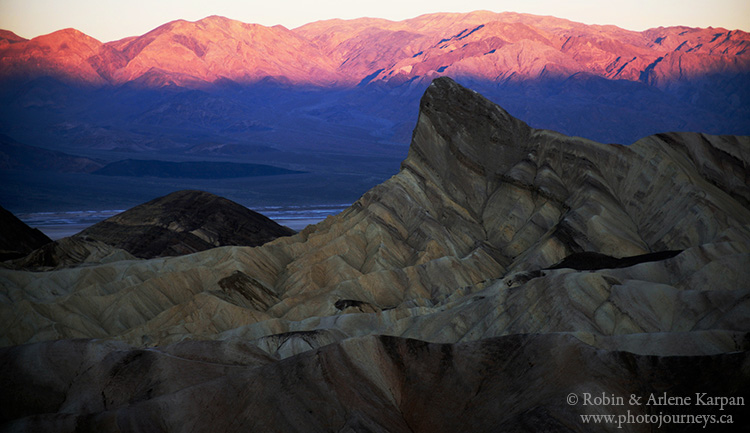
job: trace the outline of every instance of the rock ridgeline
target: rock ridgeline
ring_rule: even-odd
[[[95,240],[76,237],[66,237],[46,244],[25,256],[6,263],[7,266],[14,269],[32,271],[46,271],[91,264],[102,264],[127,260],[137,260],[134,256],[126,251]]]
[[[20,258],[28,254],[32,251],[53,241],[37,229],[33,229],[24,223],[10,212],[0,206],[0,261]]]
[[[134,159],[146,159],[166,146],[192,157],[212,155],[230,159],[250,151],[247,142],[273,142],[276,150],[310,155],[300,168],[311,171],[320,166],[315,149],[360,156],[383,152],[403,158],[397,147],[386,152],[382,145],[407,141],[420,95],[433,78],[446,75],[483,93],[532,125],[607,142],[630,143],[646,135],[667,130],[688,130],[719,134],[749,134],[750,33],[718,28],[661,27],[637,33],[612,26],[585,25],[558,18],[522,14],[479,11],[465,14],[429,14],[398,22],[374,19],[318,21],[293,30],[252,25],[221,17],[169,22],[145,34],[103,44],[71,28],[28,40],[6,32],[0,35],[0,114],[8,120],[0,131],[28,144],[52,147],[65,152],[111,149],[134,151]],[[121,109],[105,113],[100,108],[115,101]],[[275,154],[274,160],[294,161],[295,155]],[[117,164],[102,171],[133,170]],[[353,162],[363,174],[373,170]],[[36,110],[47,110],[42,118]],[[204,143],[197,137],[211,137]]]
[[[603,144],[532,128],[474,92],[443,77],[433,82],[424,94],[409,154],[398,174],[370,191],[345,211],[291,237],[284,237],[257,248],[223,247],[179,257],[111,263],[35,274],[0,269],[4,284],[0,320],[12,324],[0,333],[2,380],[19,394],[1,415],[14,429],[73,430],[76,425],[95,429],[113,425],[171,429],[228,421],[224,430],[273,427],[287,431],[455,431],[459,424],[477,432],[500,427],[512,431],[534,429],[588,431],[578,415],[607,409],[567,405],[568,393],[662,393],[746,396],[750,379],[748,350],[750,305],[750,218],[748,176],[750,138],[676,133],[647,137],[628,147]],[[51,360],[67,359],[42,378],[26,359]],[[37,389],[51,390],[43,400],[36,397]],[[283,421],[272,408],[284,406]],[[651,426],[630,426],[635,431],[647,431]]]
[[[665,89],[677,82],[686,83],[716,74],[741,75],[747,73],[750,59],[746,48],[750,37],[745,31],[719,28],[660,27],[640,32],[630,31],[613,26],[587,25],[553,17],[505,12],[476,11],[469,13],[436,13],[396,22],[381,19],[323,20],[290,30],[280,26],[269,27],[213,16],[193,22],[178,20],[164,24],[145,34],[103,43],[74,29],[65,29],[27,40],[7,31],[0,35],[0,79],[26,80],[47,76],[70,82],[95,86],[120,85],[127,83],[152,88],[168,85],[201,88],[213,83],[269,81],[290,84],[351,86],[383,82],[394,86],[413,81],[429,80],[442,74],[495,82],[570,76],[582,73],[618,80],[642,81]]]
[[[734,424],[707,424],[710,431],[738,431],[748,423],[743,406],[660,406],[655,414],[651,405],[583,405],[584,392],[595,398],[638,396],[645,403],[650,396],[695,397],[696,390],[706,395],[750,399],[746,351],[709,356],[678,356],[658,357],[599,350],[567,334],[505,336],[473,343],[437,344],[386,336],[351,339],[279,361],[246,342],[189,341],[155,349],[133,349],[116,342],[74,340],[33,344],[0,349],[5,393],[0,396],[0,420],[15,419],[4,426],[9,431],[191,431],[364,432],[392,433],[433,432],[547,431],[566,432],[615,431],[650,432],[660,415],[691,416],[700,408],[701,414],[732,417]],[[615,423],[585,424],[580,415],[614,415],[617,420],[657,415],[654,423]],[[664,422],[659,432],[704,431],[702,423]],[[571,393],[581,397],[578,405],[569,404]]]
[[[6,267],[19,270],[46,271],[92,264],[103,264],[126,260],[183,255],[227,245],[258,246],[280,237],[293,235],[294,231],[277,223],[262,215],[234,202],[203,191],[186,190],[175,192],[140,205],[94,225],[74,236],[52,241],[41,232],[25,225],[9,212],[3,210],[7,222],[4,226],[3,239],[9,250],[3,253]]]
[[[280,225],[262,215],[234,202],[203,191],[186,190],[175,192],[140,205],[98,223],[84,230],[76,236],[82,238],[90,238],[127,251],[139,258],[149,258],[187,254],[227,245],[258,246],[282,236],[289,236],[295,231]]]
[[[65,153],[44,149],[39,147],[24,145],[4,135],[0,134],[0,169],[7,170],[40,170],[58,172],[92,172],[102,167],[101,163],[88,158],[71,155]]]
[[[746,259],[748,235],[747,138],[683,133],[648,137],[629,147],[603,144],[530,128],[484,98],[448,79],[437,79],[425,93],[410,152],[399,174],[370,191],[344,212],[302,232],[255,249],[218,249],[167,261],[147,261],[121,269],[112,262],[114,278],[96,277],[90,267],[66,274],[66,292],[70,295],[49,304],[49,314],[57,320],[56,307],[67,312],[58,319],[67,322],[80,314],[95,322],[84,333],[57,326],[58,338],[80,336],[97,329],[90,337],[118,337],[137,345],[142,340],[163,344],[197,334],[214,339],[219,333],[265,335],[325,327],[320,322],[300,324],[306,319],[372,309],[385,313],[362,332],[390,329],[401,313],[421,314],[497,284],[547,287],[550,278],[563,279],[562,269],[550,269],[567,258],[594,253],[615,258],[654,255],[661,260],[610,267],[620,277],[604,279],[607,290],[638,274],[632,269],[653,268],[650,272],[667,272],[671,277],[637,278],[638,283],[677,285],[683,289],[720,289],[735,287],[744,278],[743,269],[730,264]],[[198,229],[193,223],[201,220],[202,210],[190,208],[192,193],[178,193],[135,208],[80,234],[122,248],[127,238],[107,239],[112,233],[133,234],[141,227],[159,232],[171,230],[198,243],[212,238],[210,228]],[[96,287],[126,306],[137,291],[150,298],[159,292],[175,292],[155,302],[153,311],[121,309],[113,321],[74,306],[78,296]],[[246,295],[276,300],[248,309],[219,295],[236,284],[223,284],[230,278],[247,288]],[[195,330],[166,331],[198,309],[197,299],[231,319],[218,324],[208,316],[195,317]],[[162,202],[179,214],[169,217],[171,228],[151,219]],[[702,288],[689,281],[693,273],[722,279],[722,283]],[[28,328],[6,343],[21,344],[37,334],[33,326]],[[718,259],[727,270],[716,275],[703,268]],[[454,329],[437,327],[435,336],[447,331],[446,339],[464,338]],[[169,288],[164,287],[163,271],[170,274]],[[31,289],[19,280],[19,295]],[[185,253],[191,243],[178,243]],[[123,247],[138,257],[137,248]],[[89,299],[85,309],[97,308]],[[104,225],[106,236],[96,238]],[[123,290],[134,283],[137,290]],[[342,321],[334,327],[350,327]]]

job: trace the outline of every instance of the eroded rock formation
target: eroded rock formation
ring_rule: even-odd
[[[149,258],[187,254],[226,245],[258,246],[282,236],[289,236],[295,232],[291,229],[281,226],[268,218],[231,201],[206,192],[185,190],[172,193],[143,204],[89,227],[76,236],[83,238],[90,238],[127,251],[138,257]]]
[[[4,379],[0,419],[17,418],[6,426],[9,431],[203,431],[364,432],[431,432],[552,431],[575,432],[600,431],[651,431],[657,423],[605,423],[583,423],[580,414],[627,416],[696,414],[696,407],[627,405],[630,395],[643,396],[644,404],[651,395],[694,396],[696,392],[750,398],[747,352],[726,353],[713,356],[647,356],[626,352],[598,350],[569,335],[548,334],[544,335],[514,335],[452,345],[382,336],[351,339],[281,361],[275,360],[252,345],[240,342],[192,341],[155,349],[133,349],[118,343],[81,340],[43,343],[0,349],[3,371],[12,370],[17,374]],[[736,431],[746,425],[746,413],[741,406],[726,406],[721,412],[718,407],[701,407],[702,414],[730,415],[737,424],[709,424],[710,431]],[[626,404],[590,406],[567,404],[569,394],[624,397]],[[659,431],[704,431],[702,424],[664,423]],[[55,372],[43,376],[39,370]]]
[[[0,320],[9,324],[0,335],[3,379],[23,397],[8,403],[2,417],[16,430],[92,428],[178,430],[183,427],[293,431],[455,431],[460,427],[474,431],[535,429],[589,431],[577,415],[607,410],[566,404],[568,393],[592,392],[626,396],[632,393],[668,392],[680,395],[701,392],[745,397],[750,381],[748,346],[750,327],[750,191],[748,187],[749,138],[678,133],[648,137],[628,147],[607,145],[529,127],[479,95],[443,77],[432,83],[423,97],[410,151],[398,174],[372,190],[345,211],[303,231],[256,248],[223,247],[179,257],[117,262],[35,274],[0,269],[3,291]],[[60,357],[67,360],[56,368],[40,366],[41,377],[23,359],[51,363]],[[50,390],[45,400],[32,399],[36,389]],[[629,425],[632,431],[648,431],[650,425]],[[595,257],[589,268],[576,263]]]

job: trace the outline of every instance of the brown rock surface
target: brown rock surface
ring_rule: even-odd
[[[742,314],[747,308],[746,277],[750,215],[746,177],[748,138],[679,134],[649,137],[629,147],[601,144],[530,128],[480,96],[446,79],[439,79],[425,93],[410,153],[399,174],[366,194],[348,210],[298,234],[255,249],[220,248],[178,258],[136,262],[124,262],[31,275],[6,271],[3,276],[10,303],[2,307],[3,320],[19,324],[3,333],[4,344],[18,344],[39,339],[81,337],[116,337],[134,344],[162,344],[189,338],[220,338],[238,336],[255,340],[277,333],[332,329],[340,336],[364,335],[374,331],[444,342],[521,332],[585,331],[604,334],[683,331],[698,329],[745,330]],[[587,252],[622,257],[685,249],[678,256],[619,269],[578,272],[546,270],[572,254]],[[144,222],[158,227],[156,203],[114,219],[125,234]],[[666,307],[683,298],[687,309],[698,308],[682,318],[689,325],[673,328],[662,323]],[[641,304],[619,304],[609,298],[624,295],[664,298],[640,313]],[[698,321],[714,309],[738,311],[717,321]],[[47,278],[55,281],[59,295],[37,293]],[[715,306],[698,307],[693,296],[718,296]],[[197,229],[180,222],[184,234]],[[200,220],[197,210],[183,217]],[[541,321],[559,314],[558,322]],[[44,309],[32,307],[44,298]],[[169,204],[168,209],[190,209]]]
[[[711,356],[682,356],[660,357],[598,350],[566,334],[516,335],[452,345],[381,336],[351,339],[278,362],[248,344],[223,342],[191,342],[154,349],[132,349],[110,342],[75,340],[43,343],[0,349],[0,375],[5,386],[0,415],[7,431],[225,431],[363,432],[550,431],[652,431],[655,423],[606,424],[590,425],[582,421],[581,415],[610,414],[626,416],[695,414],[696,406],[646,406],[649,396],[695,397],[696,393],[750,398],[750,371],[745,333],[742,351]],[[700,407],[702,414],[731,416],[736,424],[710,425],[711,431],[736,431],[748,423],[742,406]],[[584,405],[584,395],[624,398],[624,405]],[[703,424],[665,423],[658,431],[703,431]],[[628,404],[631,394],[641,398],[642,405]],[[568,404],[570,393],[580,396],[579,404]]]
[[[75,237],[68,237],[50,242],[33,251],[27,255],[12,262],[11,267],[18,269],[40,271],[45,271],[76,266],[83,264],[102,264],[125,260],[136,260],[136,258],[128,252],[94,240]]]

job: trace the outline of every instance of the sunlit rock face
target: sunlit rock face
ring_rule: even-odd
[[[141,159],[151,159],[168,148],[191,157],[253,158],[245,144],[259,143],[261,152],[268,145],[294,155],[275,155],[275,162],[291,163],[300,152],[306,154],[302,170],[323,169],[339,171],[317,160],[319,148],[344,155],[391,156],[378,170],[378,177],[342,197],[346,203],[380,182],[404,156],[420,96],[433,79],[446,75],[480,92],[531,125],[600,141],[630,144],[641,137],[665,131],[696,131],[717,134],[750,134],[750,49],[750,33],[719,28],[661,27],[638,32],[612,26],[588,25],[548,16],[480,11],[468,13],[434,13],[396,22],[381,19],[325,20],[290,29],[250,24],[215,16],[196,21],[172,20],[144,34],[109,42],[99,41],[71,28],[27,40],[0,29],[0,114],[5,120],[0,132],[25,144],[79,155],[104,149],[142,153]],[[372,176],[374,167],[351,160],[356,175]]]
[[[568,405],[567,394],[593,392],[620,395],[649,392],[747,394],[750,372],[747,354],[750,328],[750,192],[747,187],[749,138],[676,133],[647,137],[628,147],[603,144],[532,128],[474,92],[443,77],[433,82],[424,94],[409,154],[399,173],[367,193],[345,211],[299,233],[255,248],[222,247],[180,257],[116,261],[40,273],[2,270],[1,338],[3,380],[18,390],[29,384],[54,391],[47,400],[34,400],[28,390],[2,414],[14,429],[70,430],[81,421],[92,428],[162,425],[166,431],[196,425],[300,431],[455,431],[469,424],[471,431],[540,429],[590,431],[577,416],[607,409]],[[37,377],[38,369],[26,359],[38,359],[51,374]],[[649,426],[631,426],[634,431],[648,431]]]
[[[17,40],[0,46],[3,60],[0,64],[0,77],[27,80],[43,76],[52,77],[81,85],[94,86],[118,85],[132,83],[137,86],[156,88],[168,85],[174,85],[194,88],[221,81],[254,82],[263,79],[277,79],[283,83],[326,85],[334,84],[341,77],[334,72],[335,65],[306,40],[281,26],[267,27],[213,16],[194,22],[176,20],[160,26],[145,34],[107,43],[103,43],[74,29],[65,29],[29,40]]]
[[[26,81],[40,77],[54,77],[67,82],[96,87],[128,83],[151,88],[173,85],[195,89],[228,82],[249,83],[268,80],[287,85],[350,86],[380,83],[393,86],[432,79],[442,74],[496,83],[525,80],[566,78],[582,74],[616,80],[640,81],[663,89],[706,80],[715,75],[740,76],[748,72],[750,57],[747,48],[750,35],[743,31],[718,28],[661,27],[638,32],[611,26],[587,25],[549,16],[477,11],[468,13],[434,13],[396,22],[382,19],[322,20],[290,30],[280,26],[269,27],[213,16],[192,22],[179,20],[166,23],[146,33],[110,42],[101,42],[74,29],[66,29],[27,40],[5,30],[0,30],[0,78]]]

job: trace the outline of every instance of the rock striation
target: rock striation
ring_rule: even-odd
[[[558,308],[555,297],[592,297],[584,290],[592,284],[604,290],[598,303],[586,304],[585,314],[594,314],[614,291],[637,290],[640,296],[653,296],[658,292],[642,287],[654,285],[675,295],[684,290],[729,292],[727,308],[746,308],[741,285],[750,244],[747,175],[748,138],[682,133],[648,137],[629,147],[601,144],[528,127],[488,100],[444,77],[433,82],[423,98],[410,152],[397,175],[370,191],[344,212],[291,237],[281,238],[260,248],[221,248],[177,258],[68,270],[63,277],[53,272],[28,278],[8,271],[6,290],[31,303],[44,278],[63,278],[65,298],[45,300],[47,318],[73,326],[56,326],[57,338],[111,336],[139,345],[142,340],[162,344],[189,337],[216,338],[221,333],[255,339],[278,333],[333,327],[348,335],[373,331],[428,337],[412,328],[429,312],[448,317],[457,311],[445,306],[465,303],[473,294],[486,290],[493,295],[477,305],[499,302],[497,314],[508,314],[507,301],[532,302],[507,296],[516,287],[569,287],[570,293],[544,297],[552,308]],[[163,255],[165,251],[188,252],[198,244],[214,247],[222,243],[214,224],[234,221],[246,224],[246,217],[217,216],[213,212],[223,200],[203,193],[180,192],[135,208],[80,233],[143,257]],[[566,258],[594,253],[619,258],[651,254],[660,261],[630,262],[630,266],[595,266],[596,272],[570,272],[568,268],[550,270]],[[442,341],[465,337],[446,319],[433,321],[432,338]],[[144,296],[150,308],[120,308],[105,315],[94,312],[106,304],[130,305]],[[36,339],[36,326],[30,326],[5,343],[18,344]],[[577,330],[582,323],[544,329],[548,331]],[[356,330],[352,317],[369,321],[363,330]],[[464,324],[466,333],[482,319],[476,316]],[[159,240],[162,233],[169,233],[178,242]],[[101,307],[91,303],[93,293],[101,297]],[[154,233],[153,241],[143,242],[143,233]],[[495,324],[489,334],[508,332]],[[92,326],[72,325],[83,318]],[[15,317],[22,313],[12,308],[6,312]],[[663,311],[650,311],[654,321]],[[633,330],[656,329],[641,324]],[[539,325],[530,317],[531,329]]]
[[[24,256],[9,263],[9,267],[21,270],[42,271],[72,267],[87,264],[102,264],[126,260],[137,260],[134,256],[126,251],[118,249],[99,241],[77,237],[66,237],[46,244]]]
[[[703,392],[744,398],[749,388],[750,242],[749,137],[672,133],[646,137],[629,147],[599,143],[530,127],[487,99],[445,77],[433,81],[423,96],[410,150],[398,174],[366,193],[347,210],[293,236],[279,238],[258,248],[223,247],[177,257],[122,261],[37,273],[0,270],[3,286],[0,321],[11,324],[0,331],[0,378],[21,397],[3,403],[3,418],[14,430],[132,429],[196,429],[307,431],[444,431],[529,430],[591,431],[578,415],[604,412],[607,408],[567,405],[566,395],[584,392],[623,396],[667,392],[682,396]],[[650,431],[651,425],[630,425],[632,431]]]
[[[275,222],[234,202],[203,191],[184,190],[175,192],[140,205],[107,219],[84,230],[76,236],[84,239],[90,238],[127,251],[140,258],[149,258],[187,254],[226,245],[259,246],[278,237],[292,235],[294,231]]]

